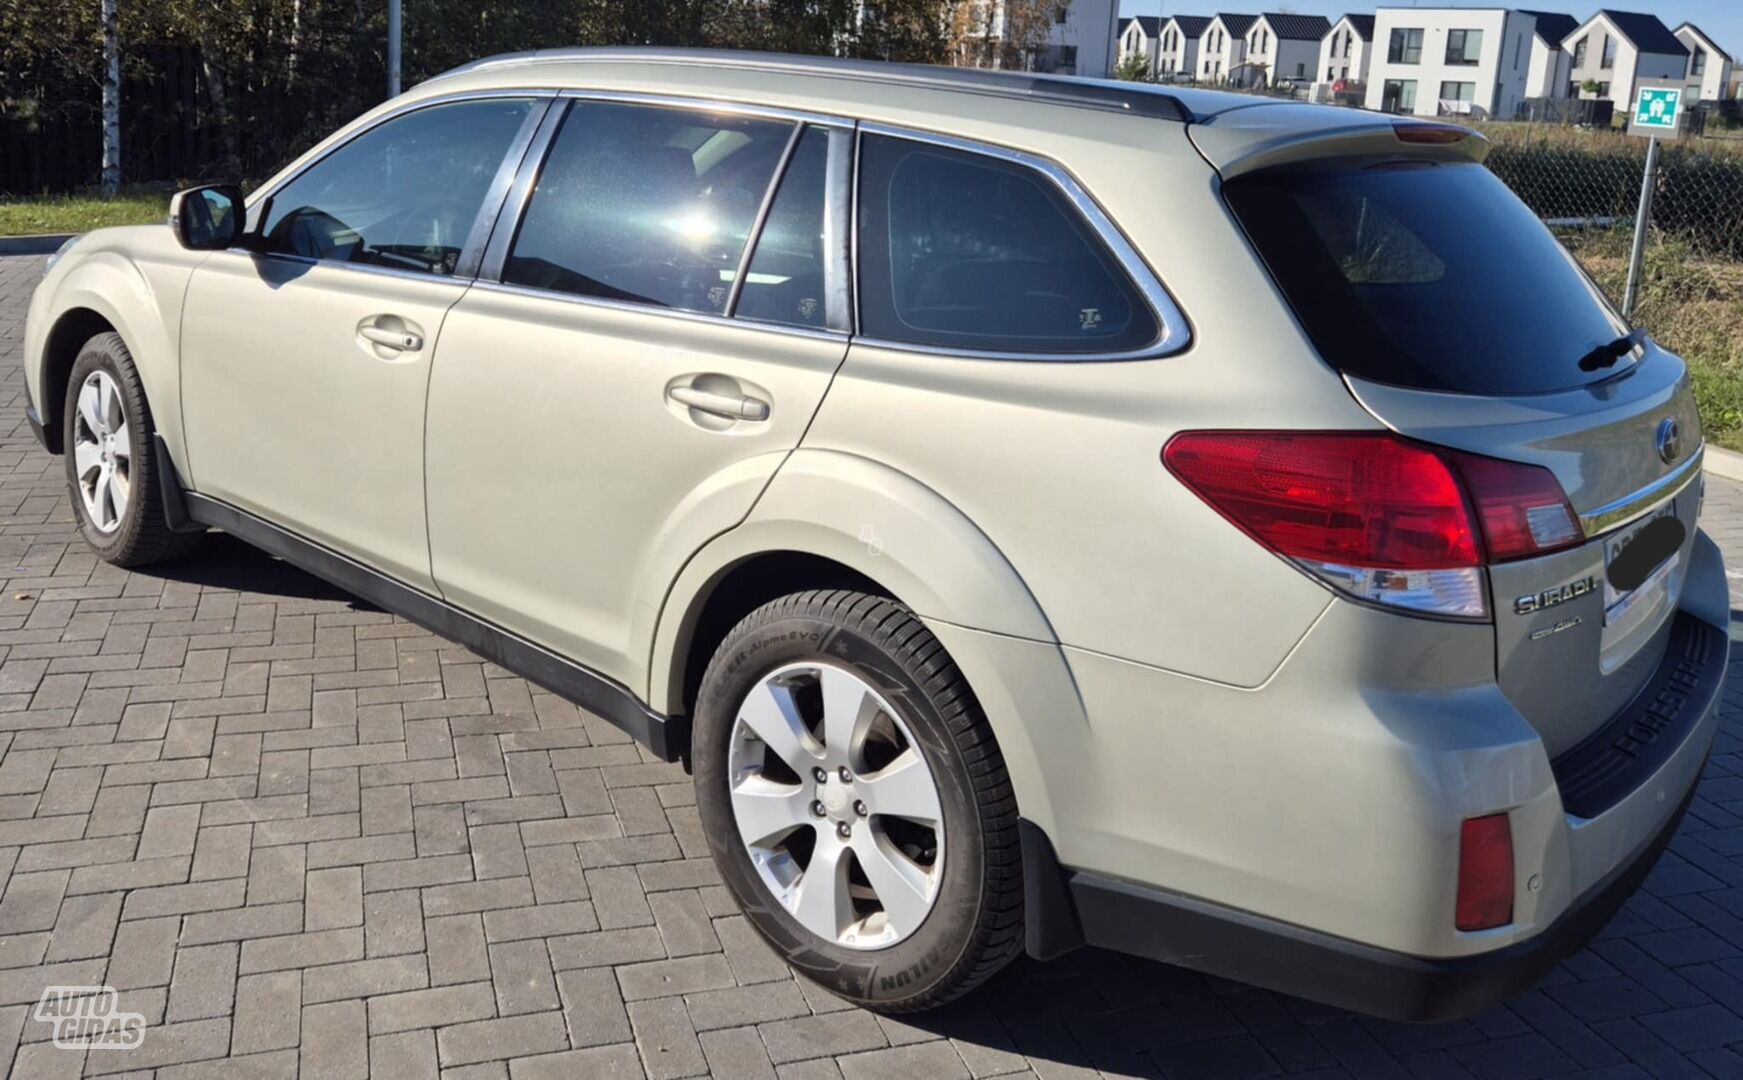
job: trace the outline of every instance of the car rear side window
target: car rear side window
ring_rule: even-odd
[[[1605,377],[1608,369],[1581,370],[1580,360],[1628,331],[1549,231],[1490,171],[1476,163],[1396,162],[1273,170],[1235,178],[1224,186],[1225,197],[1320,354],[1335,369],[1360,378],[1412,388],[1475,394],[1529,394],[1567,389]]]
[[[385,121],[340,146],[274,193],[260,243],[265,251],[322,259],[441,274],[454,270],[493,179],[534,103],[529,99],[493,98],[429,106]]]
[[[740,318],[802,327],[823,328],[826,324],[825,298],[828,262],[825,250],[826,179],[829,135],[823,128],[811,127],[805,131],[788,164],[759,235],[734,314]]]
[[[860,330],[868,337],[894,342],[963,350],[1043,354],[1114,354],[1141,348],[1158,340],[1156,316],[1092,229],[1051,180],[1030,167],[996,157],[889,136],[867,135],[862,141],[859,187]]]
[[[789,122],[735,117],[657,106],[577,101],[566,117],[544,164],[501,277],[507,283],[687,311],[723,313],[744,245],[795,126]]]

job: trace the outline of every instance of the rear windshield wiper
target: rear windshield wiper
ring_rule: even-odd
[[[1611,342],[1595,347],[1578,361],[1578,368],[1585,372],[1591,372],[1612,366],[1623,356],[1631,352],[1646,340],[1646,332],[1642,329],[1637,329]]]

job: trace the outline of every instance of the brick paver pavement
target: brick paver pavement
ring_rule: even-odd
[[[271,1077],[484,1080],[705,1075],[803,1078],[1074,1076],[1259,1077],[1743,1077],[1743,678],[1732,679],[1724,732],[1687,824],[1651,880],[1595,945],[1511,1004],[1469,1020],[1424,1028],[1381,1023],[1143,961],[1086,951],[1047,966],[1022,962],[955,1008],[896,1021],[851,1008],[793,977],[736,912],[710,865],[684,772],[650,760],[613,728],[444,641],[220,536],[186,562],[132,575],[95,562],[73,530],[60,461],[36,448],[23,417],[22,316],[43,260],[0,259],[0,753],[0,1057],[16,1077]],[[148,1024],[137,1050],[57,1050],[29,1010],[47,984],[109,984]],[[1743,567],[1743,486],[1710,480],[1706,523]]]

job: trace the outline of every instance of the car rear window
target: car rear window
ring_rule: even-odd
[[[1497,178],[1480,164],[1394,163],[1269,170],[1225,183],[1224,195],[1324,360],[1352,376],[1406,387],[1476,394],[1529,394],[1571,388],[1603,378],[1615,369],[1581,370],[1580,359],[1628,331],[1553,236]]]

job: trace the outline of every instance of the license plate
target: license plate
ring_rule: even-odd
[[[1616,625],[1632,610],[1662,593],[1681,556],[1677,546],[1670,546],[1665,554],[1642,580],[1631,588],[1618,588],[1611,579],[1618,560],[1655,523],[1675,516],[1675,500],[1671,499],[1625,533],[1606,542],[1605,575],[1605,626]],[[1662,539],[1663,530],[1654,530],[1650,542],[1657,543]],[[1634,552],[1635,561],[1639,561],[1640,553]]]

